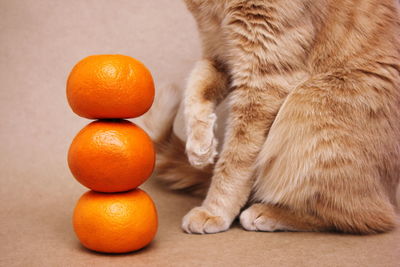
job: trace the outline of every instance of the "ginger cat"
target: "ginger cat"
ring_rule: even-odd
[[[203,48],[203,55],[192,71],[182,101],[187,140],[182,142],[171,130],[172,117],[163,116],[164,126],[158,125],[158,176],[168,182],[173,189],[192,189],[198,192],[208,189],[202,205],[191,210],[183,219],[182,228],[187,233],[215,233],[227,230],[240,213],[240,222],[244,229],[252,231],[337,231],[347,233],[366,234],[390,231],[396,224],[396,193],[400,175],[400,43],[399,2],[393,0],[184,0],[197,22]],[[222,150],[217,154],[217,140],[215,136],[216,108],[224,98],[228,98],[229,113]],[[163,102],[170,105],[163,113],[170,114],[177,108],[170,101],[180,99],[176,95]],[[145,123],[149,128],[152,123],[148,117]]]

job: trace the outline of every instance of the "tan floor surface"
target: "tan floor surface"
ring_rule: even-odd
[[[82,247],[75,237],[71,225],[71,214],[76,201],[86,189],[73,179],[66,165],[66,153],[72,138],[88,121],[78,117],[70,111],[65,98],[65,80],[72,66],[80,59],[90,54],[121,53],[141,59],[152,71],[158,88],[171,82],[182,85],[191,67],[200,54],[199,44],[194,22],[180,0],[92,0],[70,1],[32,0],[0,0],[0,187],[0,266],[400,266],[400,230],[386,234],[370,236],[352,236],[322,233],[259,233],[247,232],[237,226],[225,233],[201,236],[184,234],[180,229],[181,217],[193,206],[199,203],[200,199],[171,193],[151,181],[143,187],[154,199],[158,207],[160,218],[159,231],[153,243],[147,248],[135,253],[114,256],[90,252]]]

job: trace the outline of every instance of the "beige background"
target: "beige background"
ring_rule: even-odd
[[[237,226],[225,233],[204,236],[184,234],[180,229],[180,218],[193,206],[199,203],[199,199],[171,193],[160,187],[151,180],[143,187],[154,199],[158,207],[160,218],[159,231],[153,243],[147,248],[135,253],[114,256],[90,252],[81,247],[74,235],[71,225],[71,214],[76,201],[86,189],[73,179],[66,165],[66,152],[73,137],[88,121],[73,114],[67,105],[65,94],[65,80],[72,66],[80,59],[91,54],[119,53],[129,55],[141,60],[151,69],[158,87],[173,82],[182,85],[191,67],[200,54],[195,24],[180,0],[120,0],[116,1],[96,0],[67,1],[47,0],[0,0],[0,201],[0,266],[231,266],[395,266],[399,266],[400,256],[400,231],[374,236],[351,236],[321,233],[249,233]]]

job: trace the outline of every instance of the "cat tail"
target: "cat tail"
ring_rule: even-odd
[[[212,165],[202,170],[194,168],[189,162],[185,152],[185,141],[183,141],[174,133],[173,126],[182,98],[183,93],[177,86],[169,86],[157,91],[154,102],[151,109],[142,116],[133,121],[146,131],[152,139],[156,148],[156,157],[155,178],[163,183],[173,190],[190,192],[195,195],[204,195],[208,188],[212,174]]]
[[[152,139],[155,144],[166,138],[170,131],[172,127],[174,119],[176,115],[182,97],[182,93],[179,88],[174,85],[170,85],[157,90],[155,96],[154,101],[151,108],[143,115],[133,120],[133,122],[140,126]]]

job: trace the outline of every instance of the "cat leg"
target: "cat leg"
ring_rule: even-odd
[[[223,145],[222,151],[214,169],[212,180],[208,193],[201,207],[193,208],[183,219],[182,228],[189,233],[214,233],[227,230],[239,212],[241,208],[247,201],[253,182],[252,177],[254,169],[254,161],[265,139],[269,126],[272,122],[278,109],[287,93],[283,89],[278,86],[266,85],[264,91],[245,85],[236,88],[231,94],[230,111],[228,121],[226,139]]]
[[[186,147],[186,152],[191,165],[198,168],[203,168],[213,163],[217,153],[217,140],[214,135],[214,130],[217,117],[215,113],[216,104],[224,98],[228,90],[228,77],[215,62],[205,59],[198,62],[195,67],[190,76],[184,98],[184,114],[187,138]]]
[[[224,52],[231,79],[230,110],[223,147],[216,164],[208,193],[201,207],[195,208],[184,217],[182,227],[188,233],[214,233],[227,230],[242,208],[247,201],[253,184],[254,162],[266,137],[278,111],[289,90],[292,86],[290,80],[297,75],[303,76],[304,62],[306,57],[307,49],[313,38],[312,34],[302,34],[300,39],[294,36],[300,36],[292,30],[298,26],[286,22],[293,19],[287,12],[270,7],[274,5],[266,1],[258,1],[256,5],[253,1],[239,1],[234,4],[226,4],[226,14],[221,25],[221,36],[226,46]],[[302,15],[301,20],[312,33],[312,20],[305,19]]]

